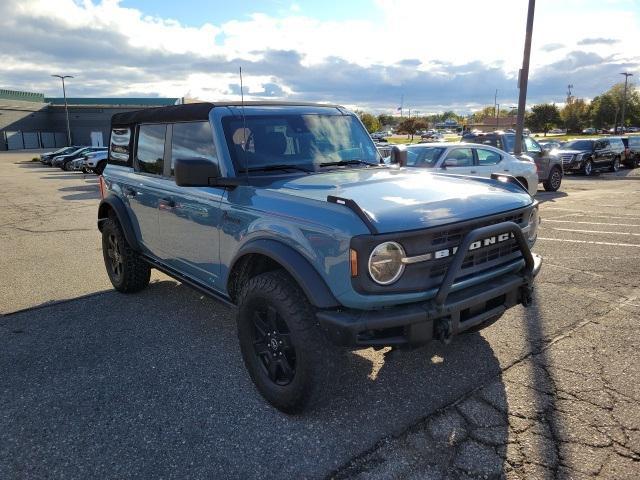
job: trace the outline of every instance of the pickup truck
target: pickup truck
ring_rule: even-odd
[[[531,252],[539,224],[538,204],[514,178],[502,174],[497,178],[470,178],[386,165],[358,117],[340,106],[297,103],[238,102],[177,105],[116,114],[112,119],[108,163],[99,181],[102,199],[97,214],[106,271],[115,289],[126,294],[146,288],[152,267],[235,308],[240,350],[249,375],[263,397],[282,412],[298,412],[315,400],[328,382],[332,382],[345,349],[415,348],[436,339],[449,342],[454,335],[478,330],[498,320],[509,307],[531,304],[533,283],[542,259]]]

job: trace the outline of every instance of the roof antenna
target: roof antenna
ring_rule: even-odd
[[[243,152],[245,167],[245,174],[248,184],[249,182],[249,174],[248,161],[246,149],[248,147],[247,143],[246,122],[244,103],[243,86],[242,68],[240,65],[239,70],[240,83],[241,93],[241,105],[243,125]]]

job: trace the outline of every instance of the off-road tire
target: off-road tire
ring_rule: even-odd
[[[551,170],[547,179],[543,182],[543,186],[546,191],[551,192],[555,192],[560,188],[562,180],[562,172],[560,168],[554,165]]]
[[[593,171],[593,164],[591,160],[586,160],[582,168],[582,173],[586,176],[592,176],[594,172]]]
[[[613,161],[609,168],[610,171],[615,173],[615,172],[619,171],[620,167],[620,159],[619,157],[615,157]]]
[[[126,240],[119,223],[116,219],[111,217],[104,221],[102,228],[102,240],[103,256],[107,272],[110,280],[114,288],[119,291],[125,293],[131,293],[139,291],[145,288],[148,284],[150,280],[150,273],[151,269],[148,263],[143,260],[131,247]],[[114,261],[109,252],[114,250],[112,241],[116,243],[120,268],[117,271],[114,266]]]
[[[239,293],[237,320],[239,342],[244,363],[254,384],[263,397],[277,409],[289,414],[301,412],[305,407],[319,400],[320,392],[326,391],[340,360],[344,355],[343,351],[328,341],[316,321],[314,309],[295,281],[284,270],[276,270],[258,275],[248,280]],[[292,347],[282,354],[289,356],[293,350],[294,361],[292,378],[282,380],[290,383],[280,384],[270,378],[268,371],[269,359],[278,354],[272,350],[258,354],[264,343],[255,322],[255,316],[260,317],[265,308],[276,311],[279,330],[289,329],[287,340]],[[281,367],[277,367],[282,374],[286,377],[286,373]]]

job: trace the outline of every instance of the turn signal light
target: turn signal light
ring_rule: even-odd
[[[106,186],[104,178],[101,174],[99,177],[99,185],[100,195],[101,199],[104,199],[106,194]]]
[[[352,249],[350,249],[350,259],[351,277],[356,277],[358,274],[358,265],[357,254],[356,250]]]

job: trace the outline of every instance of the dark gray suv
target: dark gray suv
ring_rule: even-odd
[[[569,171],[580,172],[587,176],[591,176],[595,170],[605,169],[614,172],[619,170],[622,157],[624,155],[625,147],[620,137],[608,137],[610,138],[588,139],[577,139],[566,143],[563,148],[557,151],[563,163],[564,170]]]
[[[528,159],[533,160],[536,164],[539,182],[543,184],[545,190],[554,192],[560,188],[563,175],[563,168],[562,163],[559,157],[556,153],[544,148],[529,136],[523,136],[523,153],[518,157],[521,159]],[[472,133],[466,134],[462,137],[461,141],[465,143],[475,143],[491,145],[507,152],[513,154],[515,142],[515,134],[502,132],[491,132],[489,133]]]

